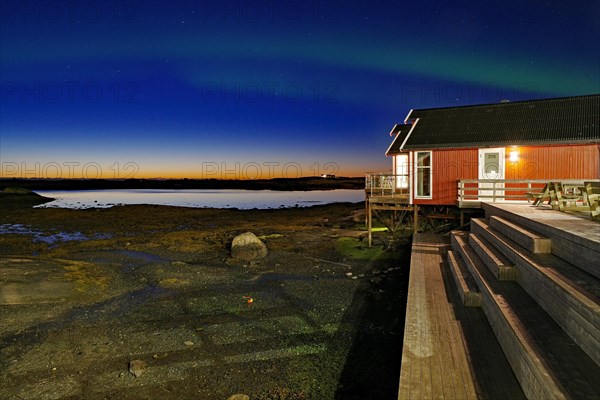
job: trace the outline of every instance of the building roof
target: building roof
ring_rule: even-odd
[[[518,145],[600,143],[600,95],[583,96],[479,105],[443,108],[412,110],[407,118],[407,122],[418,123],[411,130],[404,125],[388,150],[387,155],[398,154],[401,150],[447,148],[506,146]],[[402,134],[406,131],[411,133],[407,137]]]
[[[394,140],[388,149],[386,153],[388,155],[393,154],[397,154],[400,152],[400,148],[404,141],[407,137],[409,132],[413,125],[409,124],[395,124],[389,136],[395,136]]]

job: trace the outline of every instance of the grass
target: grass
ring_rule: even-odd
[[[372,226],[371,230],[373,231],[371,232],[387,232],[388,230],[388,228],[383,226]],[[361,230],[367,231],[367,227],[364,225],[356,225],[354,229]]]
[[[96,265],[80,261],[60,260],[67,264],[63,267],[66,272],[64,274],[67,279],[75,282],[75,290],[81,293],[98,291],[102,292],[106,290],[110,281],[109,277],[103,274],[102,269]]]
[[[358,260],[366,260],[373,261],[388,258],[389,254],[384,251],[383,247],[379,246],[374,246],[369,248],[366,244],[358,239],[350,237],[341,237],[336,242],[336,249],[338,253],[344,256]]]

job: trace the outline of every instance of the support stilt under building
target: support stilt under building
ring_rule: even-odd
[[[416,232],[418,227],[418,207],[407,203],[407,196],[372,196],[367,198],[367,218],[368,239],[369,247],[372,247],[372,235],[373,213],[377,216],[379,220],[385,224],[389,230],[393,232],[400,228],[407,229],[411,223],[413,232]],[[390,221],[385,221],[381,216],[380,212],[391,211]],[[406,218],[406,214],[413,211],[413,219]],[[396,216],[397,211],[401,213],[400,217]]]

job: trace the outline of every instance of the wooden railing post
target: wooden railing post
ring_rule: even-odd
[[[368,243],[369,249],[372,245],[372,206],[370,201],[368,204],[367,222],[368,220]]]

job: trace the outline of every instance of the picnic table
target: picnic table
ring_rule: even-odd
[[[551,181],[546,184],[541,192],[528,192],[528,201],[533,200],[533,206],[539,206],[547,202],[554,209],[562,211],[585,211],[590,212],[592,218],[600,218],[600,182],[592,181],[583,182],[583,185],[571,183],[563,183],[559,181]]]
[[[600,182],[584,182],[584,186],[579,188],[584,198],[586,203],[589,205],[592,218],[596,219],[600,219]]]

